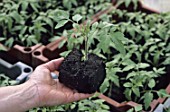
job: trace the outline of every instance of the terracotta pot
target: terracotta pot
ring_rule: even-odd
[[[109,104],[115,108],[116,108],[116,110],[121,112],[125,112],[131,108],[132,108],[139,105],[139,104],[136,103],[132,101],[119,103],[116,101],[104,95],[99,93],[99,96],[98,97],[104,100]]]
[[[35,50],[35,51],[32,52],[32,65],[34,68],[41,64],[42,64],[49,61],[50,60],[55,59],[60,57],[59,54],[64,51],[66,50],[66,46],[63,47],[59,49],[58,47],[60,43],[63,39],[64,39],[66,38],[62,37],[61,38],[57,40],[52,42],[45,46],[43,45]]]
[[[42,45],[38,44],[37,45],[30,47],[25,47],[17,45],[16,45],[12,48],[9,50],[8,50],[7,54],[12,56],[18,59],[18,61],[21,61],[31,66],[32,65],[31,61],[32,63],[32,52],[41,46]]]

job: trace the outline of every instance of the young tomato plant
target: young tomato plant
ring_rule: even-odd
[[[84,41],[85,44],[83,52],[84,52],[85,56],[86,59],[88,54],[90,52],[91,52],[96,54],[106,59],[106,57],[101,53],[111,53],[110,48],[113,48],[117,50],[123,55],[125,55],[126,52],[123,45],[122,41],[127,41],[127,40],[121,32],[116,32],[113,24],[112,24],[105,22],[99,22],[101,23],[96,22],[92,24],[90,23],[92,22],[88,21],[84,24],[80,25],[79,26],[79,22],[82,18],[83,17],[78,14],[76,14],[76,15],[72,17],[72,21],[71,18],[70,20],[68,15],[64,14],[61,18],[56,18],[58,19],[58,23],[55,28],[59,28],[66,24],[66,23],[70,21],[72,23],[74,30],[65,31],[64,30],[63,35],[67,37],[67,41],[65,40],[64,39],[61,43],[63,46],[66,41],[67,43],[68,50],[70,50],[76,47],[76,48],[80,48],[80,45],[82,45]],[[93,45],[96,47],[92,48],[92,46]],[[97,41],[95,44],[95,40]]]

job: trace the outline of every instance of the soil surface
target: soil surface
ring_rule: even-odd
[[[81,60],[81,59],[83,55],[81,52],[75,49],[65,58],[65,59],[62,63],[60,67],[59,68],[59,81],[65,85],[66,86],[72,89],[76,89],[78,92],[85,93],[93,93],[97,91],[104,80],[104,79],[106,76],[105,65],[102,60],[102,59],[97,56],[93,54],[89,54],[88,56],[88,60],[84,61]]]

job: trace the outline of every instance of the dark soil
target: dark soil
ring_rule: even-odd
[[[93,54],[89,54],[88,56],[88,60],[84,61],[81,60],[81,59],[83,55],[81,52],[75,49],[65,58],[65,59],[59,68],[59,81],[62,83],[66,86],[72,89],[76,89],[78,92],[85,93],[92,93],[96,92],[99,88],[101,84],[104,80],[105,76],[106,76],[105,65],[102,60],[102,59],[97,56]]]

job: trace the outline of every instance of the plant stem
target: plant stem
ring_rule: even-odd
[[[88,44],[88,40],[87,36],[83,36],[85,37],[85,60],[88,60],[88,46],[87,46]]]
[[[111,97],[112,93],[112,89],[113,85],[111,82],[110,85],[108,96]]]

